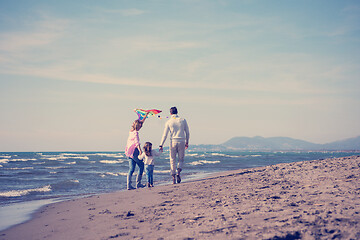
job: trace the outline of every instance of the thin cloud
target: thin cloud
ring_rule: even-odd
[[[10,33],[0,34],[0,50],[5,51],[11,52],[12,51],[17,51],[24,50],[35,47],[39,47],[42,46],[47,45],[57,39],[58,34],[56,33],[35,32],[35,33],[30,32],[28,33],[17,32],[13,33]]]
[[[76,69],[71,69],[71,64],[67,66],[57,66],[42,68],[27,67],[10,69],[6,71],[0,69],[0,73],[4,74],[24,76],[29,76],[47,79],[78,82],[102,84],[109,85],[115,85],[146,88],[147,87],[167,89],[165,88],[176,89],[195,89],[226,91],[244,91],[262,93],[287,93],[291,92],[293,94],[324,94],[335,93],[335,90],[309,88],[306,83],[294,81],[261,81],[230,81],[226,79],[219,81],[212,82],[208,81],[192,81],[188,82],[180,81],[172,81],[157,79],[132,77],[134,78],[110,76],[105,74],[99,74],[75,73]]]
[[[100,9],[101,12],[115,14],[119,14],[126,17],[131,16],[136,16],[143,15],[145,12],[146,11],[142,10],[135,8],[131,8],[129,9]]]
[[[282,92],[305,93],[331,93],[335,90],[327,87],[315,89],[307,87],[324,78],[322,74],[330,68],[316,60],[309,61],[313,57],[307,54],[299,55],[290,54],[281,56],[266,53],[260,58],[254,54],[251,60],[246,59],[246,49],[243,54],[238,48],[229,54],[232,49],[224,48],[221,53],[215,54],[203,52],[201,58],[193,53],[194,59],[177,59],[172,64],[163,59],[144,60],[144,53],[155,53],[159,52],[169,57],[178,57],[175,51],[180,50],[190,54],[192,50],[214,50],[216,43],[225,44],[228,40],[223,36],[211,42],[203,38],[197,39],[187,38],[175,40],[167,35],[156,36],[146,35],[113,37],[111,40],[100,38],[86,40],[86,47],[80,46],[80,41],[73,41],[71,33],[66,31],[70,21],[46,17],[43,21],[34,22],[31,26],[33,31],[4,33],[0,41],[0,49],[9,53],[0,56],[1,60],[11,59],[13,60],[0,67],[0,72],[6,74],[29,76],[55,79],[59,80],[142,87],[213,89],[276,93]],[[148,67],[147,71],[155,74],[151,78],[129,74],[130,77],[124,77],[116,70],[121,63],[128,64],[123,68],[127,70],[144,66]],[[69,49],[64,49],[71,54],[71,59],[57,48],[56,41],[65,40],[72,43]],[[38,49],[44,51],[50,48],[53,55],[51,59],[56,59],[56,64],[48,63],[45,55],[41,55],[36,51]],[[43,66],[25,65],[33,60],[43,59]],[[131,9],[126,14],[140,14],[141,10]],[[247,16],[249,24],[259,25],[259,23]],[[129,57],[135,59],[136,65],[126,62]],[[173,78],[174,69],[179,69],[175,80],[167,81]],[[121,13],[126,10],[102,10],[116,13]],[[33,50],[26,54],[22,54],[23,50]],[[89,73],[87,69],[96,69]],[[220,42],[225,39],[225,43]],[[107,67],[104,71],[102,67]]]
[[[199,41],[171,40],[164,38],[149,36],[137,36],[133,37],[126,37],[116,38],[109,41],[112,49],[122,49],[126,51],[139,52],[144,52],[142,51],[151,52],[158,52],[188,49],[202,48],[207,47],[207,44]]]
[[[342,13],[343,12],[347,14],[353,14],[357,16],[359,16],[360,12],[360,5],[350,5],[345,7],[342,9]]]
[[[40,21],[36,21],[28,23],[29,27],[27,30],[6,32],[0,34],[0,50],[8,52],[12,52],[23,51],[29,49],[38,48],[52,43],[58,39],[63,36],[63,32],[69,24],[69,20],[49,18],[47,17]]]

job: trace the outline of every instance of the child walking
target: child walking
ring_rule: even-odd
[[[153,174],[155,161],[155,157],[160,156],[160,153],[153,150],[152,149],[152,143],[148,142],[146,142],[143,147],[144,151],[142,153],[138,158],[141,160],[144,159],[145,169],[147,180],[147,187],[153,187]]]

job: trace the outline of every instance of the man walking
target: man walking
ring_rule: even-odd
[[[163,135],[159,147],[161,152],[163,149],[163,145],[166,140],[168,134],[170,133],[170,162],[171,174],[173,178],[173,184],[182,182],[181,181],[180,173],[183,167],[184,161],[185,151],[188,147],[189,141],[189,130],[188,125],[185,119],[178,116],[178,111],[176,107],[172,107],[170,110],[171,118],[166,122]],[[176,166],[176,156],[178,156],[178,163]]]

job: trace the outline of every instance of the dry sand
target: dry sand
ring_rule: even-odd
[[[29,222],[16,226],[0,233],[0,239],[144,239],[360,239],[360,156],[341,158],[309,161],[238,170],[224,173],[205,179],[173,185],[159,186],[149,189],[139,189],[95,196],[53,204],[42,208]]]

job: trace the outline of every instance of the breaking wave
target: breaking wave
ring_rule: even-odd
[[[213,164],[220,163],[220,161],[213,161],[203,160],[199,160],[201,161],[197,161],[189,163],[191,165],[195,165],[193,166],[200,165],[209,164]]]
[[[125,161],[123,160],[103,160],[99,161],[100,163],[109,164],[115,164],[122,163]]]
[[[231,155],[220,153],[213,153],[210,155],[215,156],[223,157],[234,158],[238,158],[242,156]]]
[[[100,177],[105,178],[103,177],[110,176],[127,176],[128,173],[126,172],[119,172],[115,173],[111,172],[108,172],[100,174]]]
[[[40,188],[29,189],[21,190],[15,190],[4,192],[0,192],[0,197],[18,197],[22,196],[27,195],[34,192],[49,192],[51,191],[51,187],[52,186],[48,185]]]

